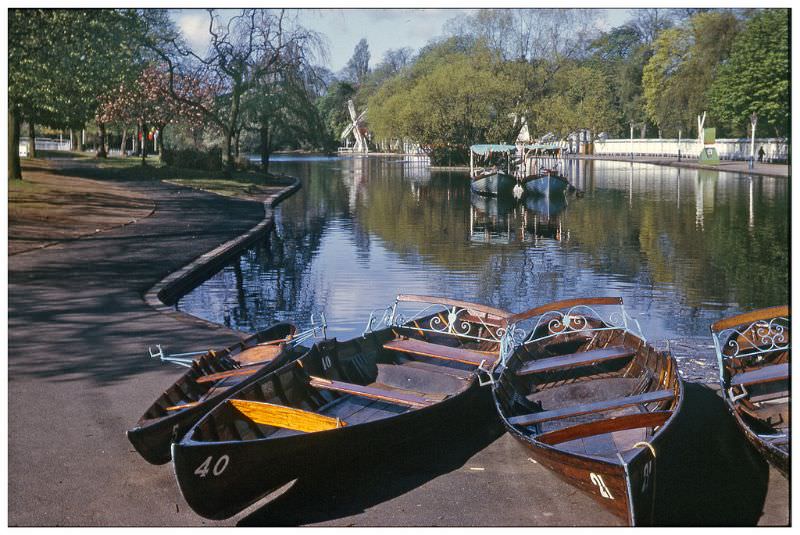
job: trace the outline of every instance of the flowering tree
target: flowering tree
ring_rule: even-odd
[[[166,70],[156,65],[151,65],[144,69],[138,78],[132,84],[121,84],[101,97],[96,119],[101,131],[101,138],[105,138],[105,127],[109,124],[116,124],[124,127],[134,123],[142,137],[142,160],[144,164],[146,154],[144,138],[147,134],[147,126],[151,124],[158,132],[159,153],[163,155],[163,130],[168,124],[183,123],[199,129],[203,124],[203,116],[197,107],[187,104],[189,100],[210,103],[216,89],[195,78],[185,76],[177,77],[173,80],[173,90],[169,87],[169,75]],[[105,153],[104,142],[101,141],[101,151]],[[172,90],[183,99],[174,98]]]

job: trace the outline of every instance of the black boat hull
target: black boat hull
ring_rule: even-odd
[[[414,443],[416,448],[431,449],[446,445],[431,441],[430,437],[454,415],[470,409],[480,397],[489,395],[488,389],[481,388],[475,380],[468,389],[458,395],[431,406],[380,420],[320,432],[255,441],[237,442],[203,443],[185,440],[172,446],[174,468],[179,487],[188,505],[198,514],[208,519],[219,520],[231,517],[276,489],[296,479],[325,473],[326,467],[333,469],[356,458],[363,459],[378,455],[404,454],[400,445]]]

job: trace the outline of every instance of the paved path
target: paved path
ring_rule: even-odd
[[[162,313],[146,305],[142,296],[159,280],[209,250],[253,227],[263,216],[263,206],[153,182],[125,184],[155,201],[154,214],[131,225],[70,242],[9,257],[8,448],[8,521],[10,526],[335,525],[458,525],[462,526],[615,525],[619,522],[588,498],[528,459],[527,451],[501,430],[489,403],[455,418],[440,447],[433,450],[425,444],[395,454],[382,468],[357,463],[357,469],[337,467],[314,481],[300,481],[273,502],[259,504],[222,523],[206,521],[190,511],[181,498],[169,465],[151,467],[134,452],[123,433],[181,370],[147,359],[146,346],[163,342],[175,351],[231,344],[240,334],[176,313]],[[668,524],[748,524],[785,522],[788,484],[751,454],[727,417],[719,398],[703,386],[688,385],[684,421],[673,452],[658,467],[661,522]],[[761,518],[761,507],[768,493],[767,514]]]

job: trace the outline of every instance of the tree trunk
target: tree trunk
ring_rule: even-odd
[[[36,158],[35,137],[35,126],[32,120],[28,119],[28,124],[29,149],[28,156],[31,158]]]
[[[163,136],[165,125],[163,125],[158,127],[157,144],[157,149],[159,156],[159,160],[161,163],[165,163],[164,149],[164,145]]]
[[[238,162],[240,151],[240,142],[241,128],[240,128],[236,130],[234,148],[234,152],[235,160]]]
[[[77,143],[77,151],[79,152],[83,152],[84,150],[84,129],[82,128],[79,135],[78,134]]]
[[[141,125],[142,138],[141,139],[141,165],[146,166],[147,146],[147,140],[146,135],[147,127],[146,123],[142,122]]]
[[[99,139],[100,145],[96,154],[98,158],[107,158],[106,143],[106,130],[105,123],[99,123]]]
[[[120,147],[120,155],[123,159],[124,158],[126,157],[126,153],[127,133],[127,129],[123,127],[122,131],[122,135]]]
[[[231,147],[232,137],[232,133],[229,129],[225,128],[223,131],[223,140],[222,150],[223,166],[225,170],[226,174],[229,174],[232,168],[232,152]]]
[[[227,126],[223,131],[223,156],[225,165],[228,172],[233,169],[234,162],[232,156],[232,140],[238,121],[238,116],[240,107],[241,93],[241,88],[235,85],[232,94],[232,101]]]
[[[78,142],[78,133],[74,130],[76,129],[70,129],[70,133],[71,145],[70,149],[74,151],[75,150],[77,150]]]
[[[19,152],[20,130],[20,119],[18,110],[14,107],[9,107],[8,118],[8,171],[9,179],[22,179]]]
[[[260,150],[262,171],[267,175],[269,171],[269,163],[271,139],[269,128],[270,127],[266,126],[260,129]]]

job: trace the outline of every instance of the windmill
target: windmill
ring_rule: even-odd
[[[367,140],[365,134],[366,134],[366,130],[363,125],[367,112],[366,108],[361,114],[356,115],[355,107],[352,100],[348,100],[348,108],[352,122],[342,133],[340,137],[341,141],[346,139],[352,131],[355,142],[352,151],[355,152],[368,152]]]

